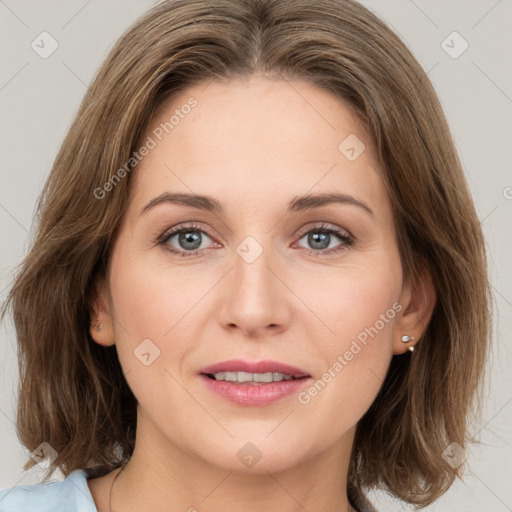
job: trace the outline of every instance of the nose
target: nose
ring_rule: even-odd
[[[290,310],[287,302],[292,295],[283,282],[282,271],[274,259],[272,262],[271,249],[262,252],[254,261],[246,260],[237,253],[233,259],[233,267],[226,277],[225,290],[219,314],[219,320],[224,328],[231,330],[239,329],[246,337],[261,337],[279,333],[286,329],[290,316]]]

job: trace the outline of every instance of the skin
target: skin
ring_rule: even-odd
[[[250,512],[266,509],[285,511],[351,511],[346,496],[347,471],[356,425],[377,396],[392,357],[408,350],[400,338],[404,333],[419,340],[433,311],[435,296],[426,278],[413,285],[403,280],[392,211],[372,142],[362,125],[338,98],[304,81],[272,80],[259,75],[248,79],[196,84],[171,99],[156,113],[143,141],[193,95],[199,104],[144,158],[133,173],[130,200],[113,248],[107,277],[109,289],[101,286],[90,311],[94,326],[101,321],[104,330],[90,329],[95,342],[106,346],[115,343],[129,384],[139,403],[136,442],[133,457],[114,485],[112,508],[119,511],[156,510],[185,511],[193,507],[200,511],[242,510]],[[306,370],[316,382],[350,347],[352,341],[397,302],[403,307],[308,404],[301,404],[295,394],[260,408],[235,405],[208,390],[196,373],[204,366],[234,358],[281,361]],[[199,254],[183,257],[169,253],[154,240],[171,227],[192,221],[203,231]],[[167,202],[138,215],[144,205],[164,191],[205,194],[223,203],[222,215]],[[297,195],[324,192],[344,193],[367,203],[374,215],[355,205],[334,203],[310,210],[286,213],[287,203]],[[323,223],[349,231],[356,240],[349,246],[334,234],[319,250],[307,237]],[[98,509],[108,511],[109,490],[117,471],[88,482]],[[350,161],[337,148],[349,134],[355,134],[367,147],[355,161]],[[147,367],[132,352],[147,337],[160,349],[160,356]],[[235,250],[248,235],[255,239],[264,252],[249,264]],[[243,466],[236,453],[249,441],[263,454],[253,467]],[[166,243],[181,252],[192,251],[175,235]]]

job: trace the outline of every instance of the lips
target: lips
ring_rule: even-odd
[[[245,361],[240,359],[233,359],[205,367],[200,370],[199,373],[205,375],[212,375],[221,372],[235,372],[260,373],[276,372],[292,376],[297,379],[310,376],[306,370],[276,361],[267,360],[256,362]]]
[[[306,370],[293,366],[275,361],[264,361],[254,362],[235,359],[208,366],[201,369],[199,377],[202,382],[210,391],[237,406],[253,407],[266,406],[293,396],[297,394],[313,380]],[[256,382],[248,382],[246,378],[251,374],[259,374],[269,376],[276,373],[291,376],[285,380],[276,380],[261,382],[261,378]],[[232,377],[238,372],[238,380],[233,382]],[[220,380],[217,380],[218,374],[223,374]],[[230,373],[231,378],[227,378]]]

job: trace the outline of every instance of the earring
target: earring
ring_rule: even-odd
[[[97,330],[98,332],[102,330],[103,328],[103,324],[102,326],[101,322],[97,328]]]
[[[401,340],[403,343],[407,343],[411,341],[414,341],[415,338],[411,336],[405,335],[404,334],[401,338]],[[407,349],[411,352],[415,351],[414,350],[414,346],[411,346]]]

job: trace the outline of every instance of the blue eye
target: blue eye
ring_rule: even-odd
[[[204,237],[211,239],[208,233],[195,224],[191,224],[184,226],[178,226],[166,232],[159,237],[157,241],[168,252],[184,257],[192,256],[196,255],[202,251],[207,251],[212,249],[207,247],[201,247],[204,241]],[[300,247],[309,253],[316,256],[320,255],[337,253],[350,247],[354,242],[354,238],[346,231],[337,227],[333,227],[323,224],[308,230],[300,236],[300,240],[307,235],[307,243],[311,244],[312,248]],[[334,235],[341,243],[335,247],[330,247]],[[174,238],[176,238],[176,243],[182,248],[173,246],[170,242]]]
[[[306,238],[306,242],[315,250],[310,250],[307,246],[303,248],[309,251],[316,253],[333,252],[337,252],[344,249],[348,246],[352,245],[353,241],[352,237],[347,232],[342,230],[322,227],[309,230],[306,234],[301,237],[300,240]],[[336,238],[338,241],[338,245],[336,245]]]
[[[190,225],[184,226],[177,228],[173,228],[172,230],[165,233],[159,238],[158,243],[163,245],[164,249],[174,254],[180,255],[183,257],[192,256],[200,252],[200,247],[202,243],[203,234],[209,238],[208,234],[203,230],[199,229],[198,225],[192,224]],[[179,244],[183,246],[184,250],[176,249],[169,244],[170,240],[176,236]]]
[[[322,225],[311,229],[301,236],[301,239],[307,236],[307,242],[315,249],[313,250],[304,247],[308,253],[315,255],[319,255],[337,253],[350,247],[354,241],[353,237],[345,230],[335,227],[330,227],[324,224]],[[333,236],[342,242],[339,245],[333,248],[329,248],[333,240]]]

